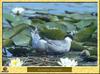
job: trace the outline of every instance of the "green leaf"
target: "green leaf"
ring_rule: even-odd
[[[60,30],[56,29],[51,29],[53,30],[49,29],[45,29],[41,31],[40,34],[44,39],[45,37],[51,39],[64,39],[65,35],[67,34],[65,33]]]
[[[13,41],[10,39],[7,39],[3,40],[3,47],[8,47],[12,45],[13,45]]]
[[[3,28],[3,39],[8,39],[13,35],[14,31],[10,28]]]
[[[45,22],[45,21],[38,19],[32,19],[32,23],[35,24],[44,24]]]
[[[45,24],[43,25],[45,25],[47,29],[56,29],[60,30],[64,32],[67,32],[67,26],[58,22],[49,22]]]
[[[81,20],[76,20],[68,17],[64,17],[62,20],[66,22],[76,23],[80,21]]]
[[[11,22],[15,21],[15,17],[9,13],[9,14],[7,13],[3,13],[3,17],[7,20],[9,20]]]
[[[21,24],[19,25],[15,26],[17,27],[9,28],[4,28],[3,31],[3,39],[11,39],[12,38],[21,32],[25,29],[29,27],[29,25],[23,24],[25,25]]]
[[[12,38],[12,39],[15,44],[16,45],[25,46],[29,45],[30,39],[29,35],[28,37],[27,35],[30,33],[26,30],[23,31]]]
[[[78,14],[74,13],[76,14],[66,14],[65,17],[67,17],[71,18],[75,20],[91,20],[89,19],[93,20],[94,18],[94,20],[98,18],[95,16],[88,15],[84,14]]]
[[[68,22],[62,22],[64,21],[58,23],[62,24],[60,25],[64,24],[62,25],[67,26],[62,30],[67,30],[65,31],[70,32],[74,30],[75,32],[76,28],[76,27],[74,23]]]
[[[14,27],[20,24],[26,24],[31,25],[32,22],[30,22],[32,21],[21,16],[16,16],[6,13],[4,13],[3,16],[5,19],[10,21],[12,26]]]
[[[32,21],[21,16],[16,16],[16,20],[13,21],[11,25],[14,27],[18,25],[23,24],[31,25],[32,22],[30,22]]]
[[[97,26],[98,25],[94,24],[94,21],[93,24],[92,22],[90,26],[83,29],[78,32],[74,37],[75,40],[78,41],[85,41],[89,40],[89,39],[97,28]]]
[[[12,29],[14,32],[10,38],[12,38],[24,30],[30,26],[25,24],[21,24],[19,25],[18,25]]]
[[[58,17],[56,16],[50,15],[48,16],[51,22],[55,21],[59,21]]]
[[[85,28],[85,27],[90,25],[93,21],[94,20],[83,20],[77,23],[74,24],[76,25],[78,29],[82,29]]]
[[[74,51],[80,51],[84,50],[84,48],[82,44],[83,44],[83,43],[75,41],[74,39],[71,44],[71,50]]]

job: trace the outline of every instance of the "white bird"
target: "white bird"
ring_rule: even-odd
[[[71,44],[72,40],[72,35],[68,35],[67,38],[66,36],[64,40],[55,40],[45,39],[41,39],[41,37],[40,37],[37,29],[36,27],[35,31],[33,31],[31,32],[32,38],[32,47],[37,49],[39,51],[44,51],[51,54],[52,53],[56,53],[57,54],[61,53],[65,53],[69,51],[70,51]]]
[[[47,48],[48,46],[47,52],[51,52],[54,53],[52,52],[57,53],[59,54],[60,53],[65,53],[69,51],[70,51],[71,44],[72,40],[70,37],[65,37],[65,39],[63,40],[52,40],[46,39],[47,43]]]
[[[37,27],[33,32],[33,30],[31,31],[32,39],[32,47],[36,49],[38,50],[36,51],[46,51],[46,43],[48,42],[42,39],[41,38],[38,33]]]

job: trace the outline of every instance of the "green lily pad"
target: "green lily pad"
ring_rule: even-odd
[[[28,36],[26,35],[30,33],[29,32],[25,30],[23,31],[12,38],[12,39],[15,44],[15,45],[24,46],[28,46],[31,38]]]
[[[75,40],[78,41],[85,41],[89,40],[89,37],[90,39],[92,35],[97,28],[96,24],[93,22],[93,24],[92,22],[90,26],[83,29],[78,32],[74,37]]]
[[[74,39],[71,44],[73,44],[71,46],[71,50],[74,51],[81,51],[85,49],[83,46],[83,43],[75,41]]]
[[[64,21],[58,23],[62,25],[62,23],[65,27],[66,25],[65,29],[62,29],[68,32],[70,32],[74,30],[75,32],[76,28],[76,27],[74,23],[68,22],[62,22]]]
[[[57,29],[51,29],[53,30],[49,29],[45,29],[41,31],[40,34],[41,36],[45,38],[45,37],[51,39],[64,39],[64,38],[66,34],[66,33],[63,32]]]
[[[25,29],[29,27],[29,25],[23,24],[25,25],[21,24],[19,25],[15,26],[17,27],[9,28],[4,28],[3,31],[3,39],[11,39],[12,38],[21,32]]]
[[[62,20],[66,22],[76,23],[80,21],[81,20],[76,20],[68,17],[64,17]]]
[[[97,19],[97,17],[89,15],[82,14],[78,14],[74,13],[76,14],[67,14],[64,16],[71,18],[75,20],[92,20],[95,19],[93,20]]]
[[[7,20],[9,20],[11,22],[15,21],[16,18],[12,15],[9,13],[3,13],[3,17]]]
[[[78,27],[77,28],[81,29],[85,28],[85,27],[90,25],[93,21],[94,20],[83,20],[77,23],[74,24]]]
[[[13,45],[14,44],[12,40],[10,39],[7,39],[3,40],[3,47],[8,47]]]
[[[15,20],[10,24],[14,27],[18,25],[23,24],[31,25],[32,22],[30,22],[32,21],[21,16],[16,16],[16,20]]]
[[[67,32],[67,26],[63,24],[61,24],[58,22],[49,22],[45,24],[45,27],[48,29],[58,29],[64,32]]]
[[[11,28],[4,28],[3,31],[3,39],[9,39],[12,35],[14,32]]]
[[[6,20],[10,21],[12,26],[14,27],[20,24],[26,24],[31,25],[32,22],[30,22],[32,21],[21,16],[16,16],[6,13],[4,13],[3,16]]]
[[[15,26],[17,27],[12,28],[12,29],[14,32],[10,38],[12,38],[24,30],[30,26],[26,24],[21,24],[19,25]]]
[[[55,21],[59,21],[59,18],[56,16],[50,15],[48,16],[51,22]]]
[[[38,19],[32,19],[32,23],[35,24],[44,24],[45,22],[45,21]]]
[[[88,49],[91,54],[92,55],[96,55],[97,57],[97,47],[93,46],[95,47],[91,46],[89,47],[88,48]]]

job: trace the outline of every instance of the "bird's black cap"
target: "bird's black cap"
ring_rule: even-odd
[[[74,35],[78,32],[76,31],[70,31],[72,32],[67,32],[67,35],[64,37],[70,37],[72,40],[74,37]]]
[[[68,32],[66,36],[65,34],[65,37],[70,37],[72,40],[75,34],[73,33],[75,32]]]
[[[73,39],[73,36],[69,34],[67,35],[65,35],[65,37],[69,37],[69,38]]]

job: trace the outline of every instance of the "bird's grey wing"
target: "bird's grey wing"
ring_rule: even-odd
[[[48,40],[47,42],[50,44],[58,46],[62,46],[60,45],[65,44],[65,41],[61,40]]]
[[[66,47],[64,46],[66,45],[58,45],[52,44],[48,44],[48,51],[57,52],[61,52],[59,53],[64,52],[65,52]]]

